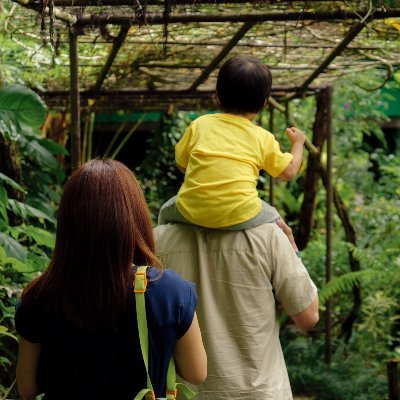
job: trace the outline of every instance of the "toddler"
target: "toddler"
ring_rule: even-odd
[[[193,121],[177,145],[175,151],[176,162],[179,169],[185,173],[185,179],[177,195],[164,204],[160,212],[158,223],[180,222],[194,224],[210,228],[233,230],[242,230],[277,221],[279,217],[277,210],[260,200],[256,187],[260,169],[264,170],[272,176],[285,180],[291,180],[297,173],[300,168],[305,137],[302,131],[296,128],[287,128],[286,133],[291,143],[291,153],[282,153],[280,147],[273,134],[252,123],[256,115],[265,105],[270,94],[272,79],[269,69],[253,56],[235,56],[224,63],[218,74],[216,92],[222,113],[204,115]]]

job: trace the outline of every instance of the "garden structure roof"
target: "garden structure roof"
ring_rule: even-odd
[[[23,70],[23,79],[43,95],[50,108],[68,109],[70,102],[70,85],[80,92],[80,108],[89,107],[96,110],[160,110],[172,105],[181,110],[215,106],[215,85],[218,68],[225,59],[236,54],[251,54],[257,56],[271,68],[273,75],[273,97],[279,100],[287,100],[312,93],[345,75],[349,76],[355,84],[377,86],[362,79],[364,72],[373,69],[378,72],[378,84],[383,84],[400,64],[400,0],[312,1],[173,0],[72,0],[3,0],[3,28],[16,45],[12,51],[1,45],[2,64],[16,65]]]

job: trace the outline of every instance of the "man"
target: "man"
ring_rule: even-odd
[[[281,220],[281,229],[273,223],[242,231],[213,230],[187,224],[175,224],[161,225],[155,229],[157,253],[164,265],[174,269],[186,279],[193,281],[197,284],[198,302],[197,311],[205,347],[208,357],[208,376],[205,382],[196,388],[199,400],[245,399],[258,400],[292,400],[290,385],[279,339],[278,306],[282,306],[300,329],[311,329],[318,321],[318,301],[317,290],[300,259],[295,253],[296,247],[289,227]]]

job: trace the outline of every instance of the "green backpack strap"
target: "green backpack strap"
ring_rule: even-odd
[[[186,399],[190,400],[194,398],[197,394],[184,384],[182,383],[176,383],[176,373],[175,364],[173,356],[172,356],[169,363],[167,374],[167,382],[166,380],[167,385],[166,400],[175,400],[178,392],[184,395]]]
[[[148,364],[149,356],[148,330],[145,303],[145,293],[147,285],[147,279],[146,274],[147,266],[139,266],[134,276],[134,288],[136,307],[136,311],[140,345],[147,375],[147,388],[141,390],[133,400],[140,400],[144,397],[148,400],[155,400],[155,396],[151,381],[149,374],[149,368]]]
[[[134,276],[134,289],[136,305],[136,310],[138,327],[141,350],[146,369],[147,377],[147,388],[141,390],[133,400],[141,400],[144,396],[146,400],[156,400],[155,395],[149,374],[149,349],[147,320],[145,304],[145,293],[147,286],[147,278],[146,274],[147,266],[139,266]],[[185,396],[189,400],[195,397],[196,393],[194,392],[185,385],[181,383],[176,383],[176,372],[174,359],[172,355],[168,367],[166,383],[167,388],[166,399],[169,400],[175,400],[177,395],[177,390]]]

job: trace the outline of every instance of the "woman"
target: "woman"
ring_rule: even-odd
[[[131,171],[121,163],[109,160],[92,160],[80,167],[70,178],[64,189],[59,208],[56,244],[50,264],[43,274],[28,285],[16,310],[16,328],[20,336],[17,376],[18,391],[23,399],[31,399],[40,393],[45,393],[45,399],[131,399],[146,386],[146,373],[139,342],[132,282],[136,266],[151,265],[147,272],[149,283],[145,294],[149,335],[149,374],[157,397],[165,397],[167,368],[170,357],[174,353],[177,371],[182,378],[194,384],[204,382],[206,375],[206,357],[195,311],[197,298],[193,284],[182,279],[169,269],[163,271],[154,253],[154,242],[151,222],[143,194]]]

